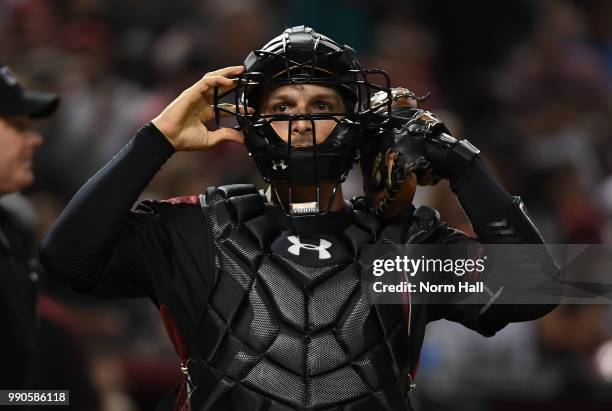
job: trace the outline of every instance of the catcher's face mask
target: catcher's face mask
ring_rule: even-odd
[[[338,185],[345,180],[354,163],[359,157],[359,149],[363,141],[363,128],[380,125],[390,120],[376,114],[370,103],[371,95],[377,92],[391,93],[388,75],[383,70],[364,70],[356,59],[352,48],[339,44],[307,27],[299,26],[288,29],[263,47],[250,53],[244,62],[247,71],[236,80],[237,87],[220,96],[215,89],[215,109],[218,120],[222,111],[234,115],[245,135],[246,145],[264,180],[270,184],[274,194],[289,215],[323,214],[329,209]],[[292,191],[297,186],[311,186],[316,188],[316,197],[311,203],[292,203]],[[321,205],[320,188],[322,183],[333,183],[333,190],[326,208]],[[313,90],[335,95],[341,100],[332,104],[331,98],[311,99]],[[280,200],[277,189],[280,184],[288,186],[288,209]],[[274,100],[283,91],[291,94],[284,99]],[[235,105],[230,109],[220,103],[224,99]],[[300,86],[309,88],[300,97],[299,92]],[[255,108],[255,112],[247,114],[247,107]],[[377,77],[381,86],[369,80]],[[292,107],[291,97],[296,104]],[[326,137],[328,126],[331,131]]]

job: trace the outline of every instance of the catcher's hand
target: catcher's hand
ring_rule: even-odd
[[[234,141],[242,144],[244,139],[242,133],[231,128],[221,128],[217,130],[209,130],[204,123],[214,118],[214,110],[212,106],[214,90],[216,86],[221,93],[235,87],[235,81],[234,77],[240,74],[245,70],[244,66],[234,66],[225,68],[208,73],[193,85],[184,91],[159,114],[152,122],[165,136],[177,151],[202,150],[207,150],[222,142],[229,141]]]
[[[444,124],[429,112],[418,108],[418,102],[423,100],[404,88],[392,88],[391,120],[389,124],[368,138],[361,162],[361,167],[364,180],[364,189],[370,208],[378,214],[386,218],[397,217],[411,205],[417,185],[433,185],[441,180],[427,155],[429,145],[440,136],[450,134]],[[383,116],[388,108],[388,93],[381,92],[372,97],[372,106],[380,108],[376,111]]]

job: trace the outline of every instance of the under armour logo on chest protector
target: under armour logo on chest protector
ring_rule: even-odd
[[[353,257],[348,251],[346,247],[338,237],[333,235],[305,235],[297,234],[293,231],[284,231],[271,245],[271,252],[285,259],[306,267],[325,267],[353,263]]]
[[[293,244],[288,248],[288,252],[299,257],[301,249],[304,249],[314,251],[318,251],[318,256],[320,260],[329,259],[332,257],[329,251],[327,251],[332,245],[332,243],[324,239],[319,239],[319,245],[309,244],[301,242],[299,236],[292,235],[286,238]]]

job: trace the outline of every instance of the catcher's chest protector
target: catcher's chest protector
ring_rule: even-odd
[[[192,410],[410,410],[406,397],[412,363],[416,355],[410,346],[420,348],[423,335],[409,336],[407,330],[408,319],[402,305],[369,305],[365,291],[361,289],[359,253],[361,245],[381,241],[394,227],[385,227],[371,215],[357,212],[352,224],[336,235],[302,236],[286,231],[267,213],[263,198],[251,185],[221,187],[208,193],[203,208],[215,255],[215,285],[210,295],[191,349],[188,367],[191,387],[190,401]]]

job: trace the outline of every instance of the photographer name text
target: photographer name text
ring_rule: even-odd
[[[466,281],[455,284],[442,284],[427,282],[410,283],[406,281],[401,282],[397,284],[385,284],[379,281],[373,283],[372,287],[374,292],[379,293],[447,293],[480,293],[484,292],[484,284],[482,281],[470,282]]]

